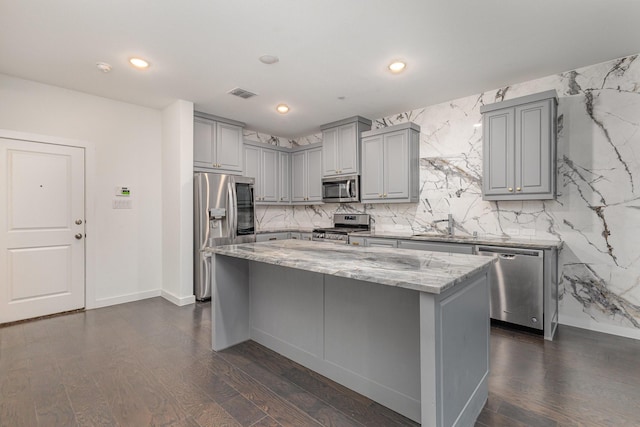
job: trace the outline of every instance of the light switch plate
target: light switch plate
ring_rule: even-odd
[[[115,209],[132,209],[133,207],[133,200],[126,198],[124,199],[114,199],[112,202],[112,208]]]

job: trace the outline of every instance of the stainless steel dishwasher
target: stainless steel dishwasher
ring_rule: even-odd
[[[543,266],[544,254],[543,250],[535,250],[478,245],[475,252],[479,255],[497,257],[497,261],[490,270],[491,296],[491,318],[540,330],[544,330],[543,311],[543,303],[544,285]]]

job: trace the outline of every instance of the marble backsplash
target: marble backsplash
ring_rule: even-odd
[[[410,121],[421,125],[420,152],[421,202],[410,204],[334,204],[294,207],[258,207],[258,225],[261,230],[302,227],[329,226],[335,212],[363,212],[371,214],[377,230],[419,232],[437,230],[434,221],[453,214],[457,234],[477,234],[489,236],[563,240],[566,244],[560,255],[560,323],[640,338],[640,167],[640,59],[635,55],[435,105],[374,120],[374,129]],[[482,161],[482,135],[480,106],[552,89],[558,92],[558,198],[552,201],[487,202],[481,199]],[[320,133],[294,141],[247,131],[247,139],[288,147],[322,141]]]

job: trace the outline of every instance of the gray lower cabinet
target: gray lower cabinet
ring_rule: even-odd
[[[484,200],[533,200],[554,199],[556,195],[556,117],[557,96],[554,90],[480,107],[483,114],[483,181],[482,188]]]
[[[474,245],[469,245],[457,243],[435,242],[426,242],[411,240],[399,240],[397,246],[398,248],[419,250],[466,254],[474,254]]]
[[[311,241],[312,239],[312,233],[304,232],[291,232],[290,235],[290,239]]]
[[[348,243],[355,246],[376,247],[389,247],[394,248],[398,247],[396,239],[388,238],[379,238],[365,237],[349,236]]]
[[[366,246],[366,242],[364,237],[360,237],[350,236],[348,238],[348,244],[356,246]]]
[[[394,248],[398,247],[397,240],[393,239],[375,238],[366,238],[366,242],[365,246],[372,247],[387,247]]]
[[[256,242],[262,242],[280,240],[285,240],[290,238],[290,233],[288,232],[276,232],[272,233],[261,233],[256,235]]]
[[[243,170],[243,123],[233,121],[197,112],[194,115],[194,169],[205,172],[213,172],[237,174],[241,174]]]
[[[314,144],[308,148],[304,148],[298,149],[291,154],[292,158],[292,184],[291,182],[292,195],[291,199],[293,204],[317,204],[322,203],[322,185],[321,181],[322,177],[321,169],[322,161],[322,154],[320,144]]]
[[[360,170],[360,133],[371,129],[371,121],[361,117],[358,116],[332,123],[321,126],[323,143],[322,146],[322,177],[328,177],[355,174],[359,174]]]
[[[361,199],[362,203],[386,203],[417,202],[419,197],[419,141],[420,127],[411,122],[362,133],[362,160]]]

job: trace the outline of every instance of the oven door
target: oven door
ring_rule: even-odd
[[[359,176],[350,176],[348,177],[324,178],[322,181],[323,202],[330,203],[359,202]]]

